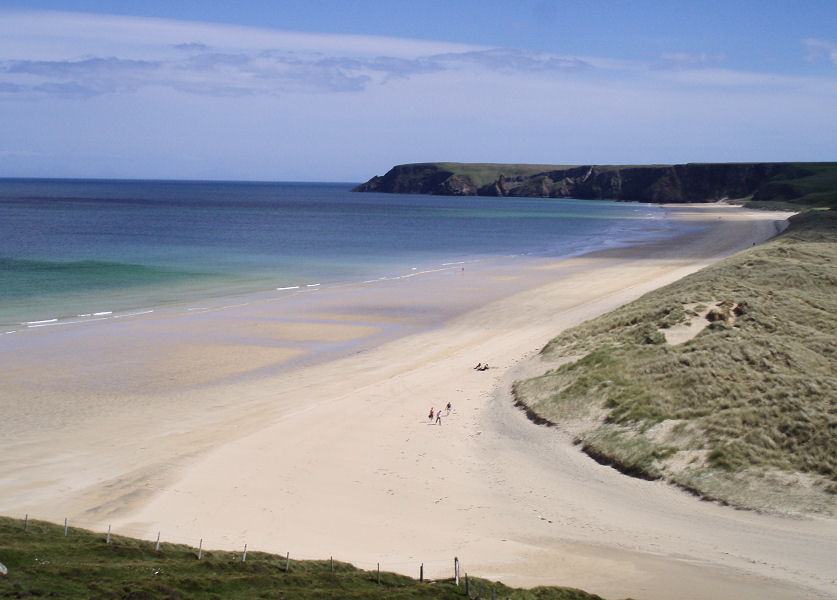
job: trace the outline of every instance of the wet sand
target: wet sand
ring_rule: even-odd
[[[766,598],[835,597],[837,526],[833,520],[795,519],[744,512],[700,501],[663,483],[633,480],[587,458],[560,432],[535,426],[510,404],[509,389],[513,379],[543,369],[535,355],[559,331],[608,311],[733,252],[772,236],[785,216],[713,205],[670,207],[671,217],[705,225],[700,231],[672,240],[561,260],[514,257],[450,267],[397,280],[250,297],[183,310],[0,338],[4,383],[0,398],[4,418],[0,430],[0,514],[62,521],[148,538],[196,544],[201,537],[208,548],[250,548],[315,558],[332,556],[363,566],[417,574],[420,562],[429,576],[449,576],[454,555],[467,572],[517,585],[557,584],[583,588],[610,598]],[[449,403],[438,426],[426,414]],[[474,371],[477,361],[492,365],[487,372]]]

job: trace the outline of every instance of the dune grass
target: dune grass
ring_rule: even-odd
[[[793,513],[808,512],[834,514],[837,489],[837,225],[837,212],[814,211],[792,218],[792,225],[784,234],[647,295],[618,310],[563,333],[543,348],[542,357],[583,356],[542,376],[514,384],[517,401],[547,421],[581,422],[576,440],[592,457],[639,477],[667,479],[701,495],[743,507]],[[694,338],[675,346],[666,342],[665,332],[712,305],[705,328]]]
[[[286,557],[250,551],[244,563],[240,552],[204,551],[198,561],[198,549],[183,545],[162,544],[158,553],[154,543],[113,535],[107,545],[105,535],[71,527],[66,538],[62,526],[39,521],[29,521],[25,532],[22,520],[0,517],[0,562],[8,568],[8,576],[0,575],[0,598],[123,599],[265,599],[269,598],[320,599],[382,598],[401,599],[423,598],[436,599],[467,598],[464,579],[457,588],[453,580],[422,582],[402,575],[382,572],[379,584],[377,572],[360,570],[347,563],[335,561],[333,573],[330,560],[312,561],[292,561],[286,572]],[[469,577],[468,595],[475,599],[482,590],[482,597],[512,598],[518,600],[594,600],[600,597],[570,588],[546,587],[529,590],[514,589],[497,582]]]

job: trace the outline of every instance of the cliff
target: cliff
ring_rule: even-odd
[[[567,166],[458,163],[419,163],[395,166],[383,176],[376,176],[353,190],[360,192],[373,192],[476,196],[507,196],[621,200],[661,203],[710,202],[728,198],[734,199],[751,198],[755,201],[777,200],[787,202],[804,201],[810,204],[837,205],[837,163],[697,163],[678,165],[620,166]]]

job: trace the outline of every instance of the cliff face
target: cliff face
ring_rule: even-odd
[[[781,195],[787,197],[790,189],[783,182],[807,176],[813,173],[802,165],[791,163],[740,163],[690,164],[666,166],[630,166],[624,167],[598,166],[559,167],[530,174],[507,177],[500,170],[492,183],[477,185],[469,172],[470,165],[459,165],[460,169],[445,168],[432,163],[395,166],[383,177],[375,177],[353,190],[364,192],[415,193],[423,194],[505,196],[627,200],[657,203],[710,202],[726,198],[741,198],[752,196],[762,201]],[[486,166],[480,166],[482,174]]]

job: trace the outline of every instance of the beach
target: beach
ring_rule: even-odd
[[[572,432],[536,426],[511,404],[511,382],[550,369],[538,359],[538,351],[560,331],[610,310],[781,231],[787,215],[714,204],[667,207],[668,218],[702,225],[681,237],[561,259],[538,258],[452,265],[391,280],[302,289],[279,298],[265,295],[197,304],[185,312],[157,313],[4,336],[0,350],[4,372],[0,514],[73,523],[128,535],[228,549],[250,548],[305,558],[329,558],[415,575],[424,563],[426,576],[449,577],[455,555],[468,573],[518,586],[566,585],[613,598],[828,598],[837,596],[837,523],[833,520],[792,518],[741,511],[702,501],[664,483],[632,479],[593,461],[572,444]],[[440,423],[428,418],[430,408],[442,410]]]

